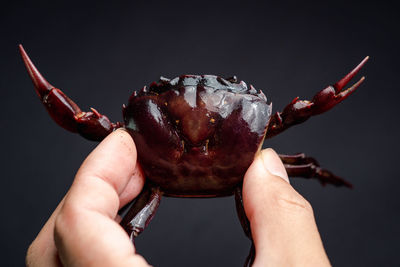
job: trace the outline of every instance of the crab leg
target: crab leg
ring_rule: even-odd
[[[282,132],[292,126],[303,122],[311,117],[327,111],[335,106],[352,94],[361,84],[364,81],[365,77],[362,78],[348,89],[341,91],[346,85],[359,71],[364,65],[368,61],[369,57],[365,57],[360,64],[344,77],[332,86],[329,86],[315,95],[311,101],[301,100],[297,96],[291,103],[286,106],[282,112],[276,112],[271,118],[266,134],[266,138],[270,138]]]
[[[322,185],[331,184],[337,186],[344,186],[352,188],[351,184],[343,179],[335,175],[329,171],[320,167],[319,163],[312,157],[306,157],[304,153],[301,153],[293,155],[279,155],[284,165],[289,176],[295,177],[312,178],[316,179],[320,181]]]
[[[246,216],[243,204],[242,191],[242,185],[238,186],[234,192],[235,196],[235,201],[237,213],[242,227],[246,236],[250,239],[252,243],[251,246],[249,253],[245,261],[244,267],[248,267],[252,266],[253,263],[255,258],[255,248],[251,233],[250,224],[250,223]]]
[[[134,201],[133,205],[129,209],[127,213],[123,218],[120,224],[123,227],[130,237],[130,238],[133,243],[135,238],[147,227],[154,215],[160,203],[162,193],[158,187],[153,187],[147,183],[142,191],[138,197]]]
[[[21,44],[19,48],[23,60],[29,75],[34,85],[37,94],[50,115],[56,123],[65,129],[72,132],[77,133],[90,140],[99,141],[103,139],[115,129],[123,126],[119,122],[115,124],[110,122],[110,121],[106,116],[101,114],[93,108],[88,112],[81,111],[79,107],[59,89],[56,88],[45,79],[36,68],[25,51]]]

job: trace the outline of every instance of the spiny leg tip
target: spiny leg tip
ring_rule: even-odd
[[[354,189],[353,185],[345,180],[341,178],[337,177],[334,178],[336,179],[329,181],[320,181],[323,186],[328,185],[326,184],[331,184],[337,187],[345,187],[350,189]]]
[[[354,189],[354,188],[353,184],[350,183],[344,180],[342,182],[344,183],[341,185],[350,189]]]
[[[349,182],[342,178],[338,177],[336,177],[337,181],[336,186],[343,186],[349,188],[349,189],[353,189],[353,185]]]

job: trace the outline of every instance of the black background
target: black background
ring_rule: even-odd
[[[295,127],[264,144],[282,153],[304,152],[317,158],[323,166],[346,178],[356,186],[354,190],[329,186],[322,188],[317,181],[293,179],[291,184],[312,203],[323,241],[332,264],[336,266],[399,266],[399,196],[398,153],[399,121],[398,117],[399,85],[399,22],[397,10],[392,2],[315,2],[197,1],[193,2],[159,1],[82,2],[38,1],[33,2],[3,1],[0,8],[1,159],[2,173],[0,201],[1,209],[0,246],[2,266],[23,266],[25,251],[67,190],[81,162],[96,144],[64,131],[52,122],[38,100],[17,51],[17,44],[22,43],[40,70],[51,83],[63,90],[86,111],[91,105],[115,121],[121,120],[121,106],[133,91],[157,79],[161,75],[172,78],[181,74],[213,74],[223,76],[235,75],[265,92],[274,105],[274,111],[280,110],[297,95],[308,100],[319,90],[339,79],[367,55],[372,56],[362,73],[367,80],[354,95],[326,114],[311,119],[302,125]],[[164,198],[157,214],[147,230],[137,241],[137,250],[154,266],[241,266],[248,251],[249,243],[242,231],[235,213],[233,198],[207,199],[180,199]]]

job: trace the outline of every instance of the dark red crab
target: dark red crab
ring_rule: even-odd
[[[264,139],[269,139],[293,125],[301,123],[310,117],[327,111],[353,93],[364,80],[364,77],[348,89],[342,90],[367,61],[368,56],[353,70],[337,83],[324,89],[315,95],[311,101],[295,99],[285,107],[283,111],[272,114],[271,106],[262,92],[233,77],[226,79],[211,75],[183,75],[171,80],[161,77],[159,81],[132,94],[127,106],[123,106],[123,122],[112,123],[108,118],[92,108],[90,112],[84,112],[60,90],[51,85],[42,77],[20,45],[20,52],[39,96],[52,118],[61,126],[69,131],[76,132],[90,140],[100,141],[117,128],[125,127],[134,139],[138,152],[138,159],[147,179],[145,187],[134,203],[121,223],[132,239],[142,232],[153,217],[162,196],[179,197],[215,197],[235,195],[238,214],[245,233],[251,240],[251,234],[248,222],[243,209],[241,187],[244,174],[263,144]],[[290,176],[314,178],[325,184],[352,187],[349,183],[320,167],[316,160],[303,154],[280,155]],[[253,245],[245,265],[251,265],[254,258],[254,247]]]

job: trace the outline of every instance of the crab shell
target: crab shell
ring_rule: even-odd
[[[162,77],[158,83],[153,82],[148,89],[146,87],[131,96],[128,104],[123,111],[125,126],[135,141],[137,149],[139,162],[149,182],[159,186],[165,195],[180,197],[213,197],[233,194],[235,188],[242,182],[245,172],[252,162],[257,151],[261,148],[271,114],[271,104],[267,104],[267,99],[261,91],[257,92],[252,85],[248,86],[243,81],[237,82],[236,78],[224,79],[220,77],[211,75],[184,75],[171,80]]]

